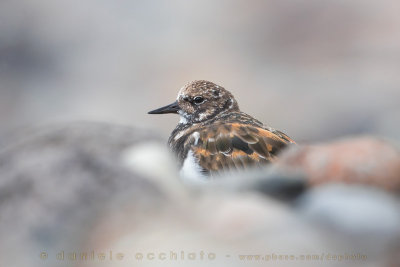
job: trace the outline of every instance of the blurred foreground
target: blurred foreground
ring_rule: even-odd
[[[185,186],[179,181],[172,157],[159,137],[146,130],[100,123],[76,123],[40,128],[30,128],[4,138],[8,143],[0,149],[0,266],[254,266],[398,266],[400,262],[400,214],[398,194],[400,187],[400,150],[392,144],[372,138],[354,138],[323,145],[301,146],[285,152],[280,162],[261,171],[247,172],[213,181],[202,186]]]

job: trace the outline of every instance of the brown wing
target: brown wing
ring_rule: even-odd
[[[278,131],[270,131],[249,125],[237,123],[227,123],[205,128],[201,128],[196,131],[188,141],[192,144],[192,150],[195,156],[199,161],[200,166],[206,170],[212,172],[224,170],[241,169],[251,166],[258,165],[262,165],[274,161],[278,152],[289,143],[294,143],[294,141],[284,134]]]

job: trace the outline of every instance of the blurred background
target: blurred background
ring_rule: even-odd
[[[394,146],[373,138],[360,138],[359,135],[374,135],[400,142],[400,0],[342,0],[259,0],[247,1],[229,0],[110,1],[0,0],[0,266],[99,266],[98,262],[58,265],[55,256],[59,251],[98,251],[114,249],[124,252],[167,251],[178,247],[189,251],[202,249],[218,253],[255,254],[268,252],[304,254],[325,253],[362,253],[368,256],[368,262],[343,262],[343,266],[400,266],[400,201],[400,153]],[[179,183],[175,165],[164,143],[179,120],[175,115],[147,115],[148,111],[173,102],[180,88],[188,82],[201,79],[210,80],[228,89],[235,95],[242,110],[269,125],[286,133],[299,143],[317,143],[355,135],[356,137],[327,144],[295,147],[288,151],[281,172],[243,173],[244,179],[227,179],[196,191]],[[213,266],[245,266],[236,258],[224,265],[217,261]],[[38,257],[43,250],[50,256],[47,262]],[[149,261],[139,266],[160,266],[159,262]],[[293,198],[284,201],[277,197],[287,194]],[[189,266],[170,261],[166,266]],[[285,263],[271,262],[271,266],[289,266]],[[304,262],[296,266],[321,266]],[[128,259],[122,266],[134,266]],[[200,260],[190,266],[204,266]],[[110,260],[104,266],[115,266]],[[327,266],[340,266],[332,261]]]
[[[120,1],[86,0],[55,1],[1,0],[0,6],[0,134],[28,124],[44,124],[65,121],[86,120],[103,121],[148,127],[159,130],[166,140],[179,119],[175,116],[152,116],[145,114],[150,110],[172,102],[180,88],[189,81],[200,79],[210,80],[232,91],[238,100],[242,110],[256,117],[271,126],[280,129],[298,141],[307,142],[323,141],[354,134],[372,134],[400,140],[400,26],[400,1],[333,0],[215,1],[208,0],[196,1],[173,0],[167,1]]]

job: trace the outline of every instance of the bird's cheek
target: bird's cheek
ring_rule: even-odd
[[[194,107],[190,105],[188,108],[190,114],[194,114],[195,112],[196,111]]]
[[[209,108],[205,109],[200,110],[200,112],[199,112],[201,115],[201,119],[209,118],[210,114],[211,116],[215,110],[215,109],[212,108]]]
[[[189,114],[193,114],[194,113],[194,109],[191,105],[187,104],[183,104],[185,105],[182,105],[182,109],[185,113]]]

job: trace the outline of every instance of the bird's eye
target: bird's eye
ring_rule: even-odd
[[[193,102],[196,104],[200,104],[204,102],[204,98],[200,96],[196,96],[195,98],[194,96]]]

